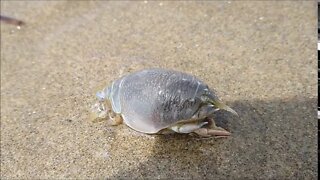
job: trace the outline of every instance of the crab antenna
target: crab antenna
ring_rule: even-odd
[[[231,108],[220,101],[218,100],[212,100],[211,103],[220,109],[223,109],[230,112],[235,115],[239,117],[239,116],[236,111],[235,111]]]
[[[104,101],[105,97],[106,99],[106,93],[105,95],[104,91],[100,91],[96,93],[96,96],[99,101]]]

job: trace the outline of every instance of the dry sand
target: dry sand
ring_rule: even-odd
[[[27,22],[20,30],[11,25],[1,23],[1,179],[22,178],[127,178],[234,179],[248,178],[271,179],[317,179],[317,121],[316,117],[317,95],[317,54],[316,50],[317,36],[317,19],[316,2],[277,2],[273,1],[265,2],[166,2],[62,2],[57,1],[47,2],[1,1],[1,14],[17,18]],[[240,120],[224,112],[217,113],[216,117],[219,124],[229,129],[233,134],[229,139],[199,139],[184,135],[162,136],[149,136],[138,133],[125,126],[111,127],[104,122],[94,123],[89,120],[88,110],[95,100],[94,93],[122,75],[149,67],[163,67],[187,72],[197,76],[219,92],[220,97],[240,114]]]

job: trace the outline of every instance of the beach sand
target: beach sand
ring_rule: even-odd
[[[119,178],[218,179],[316,179],[318,175],[317,164],[317,110],[317,3],[309,1],[297,2],[250,2],[246,1],[232,2],[152,2],[148,1],[132,2],[111,2],[95,1],[87,2],[35,1],[31,2],[17,1],[1,1],[1,15],[13,17],[23,21],[27,24],[18,28],[9,24],[1,23],[1,179],[24,178],[30,179],[39,178],[55,179],[60,178]],[[201,139],[187,135],[153,136],[136,132],[124,125],[113,127],[106,122],[93,123],[89,117],[89,109],[95,102],[95,93],[123,75],[150,67],[161,67],[190,73],[205,81],[208,85],[216,90],[223,101],[239,113],[240,119],[222,111],[215,114],[217,122],[232,132],[232,137],[223,139]]]

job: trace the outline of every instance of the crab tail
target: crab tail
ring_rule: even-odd
[[[222,102],[218,100],[214,100],[210,102],[212,103],[212,104],[218,108],[221,109],[228,111],[235,115],[239,117],[239,116],[236,111],[231,108]]]

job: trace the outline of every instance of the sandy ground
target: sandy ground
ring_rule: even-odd
[[[1,14],[21,19],[28,24],[19,29],[11,25],[1,23],[1,179],[22,178],[124,178],[237,179],[245,178],[274,179],[317,179],[317,121],[316,117],[317,95],[317,19],[316,2],[245,2],[123,2],[29,2],[19,1],[13,2],[1,1]],[[162,67],[183,71],[197,76],[217,90],[221,98],[239,113],[241,120],[225,112],[216,113],[218,124],[227,128],[234,134],[229,139],[200,139],[184,135],[162,136],[149,136],[138,133],[125,126],[111,127],[105,122],[93,123],[89,118],[89,109],[95,100],[94,94],[115,79],[125,74],[149,67]]]

